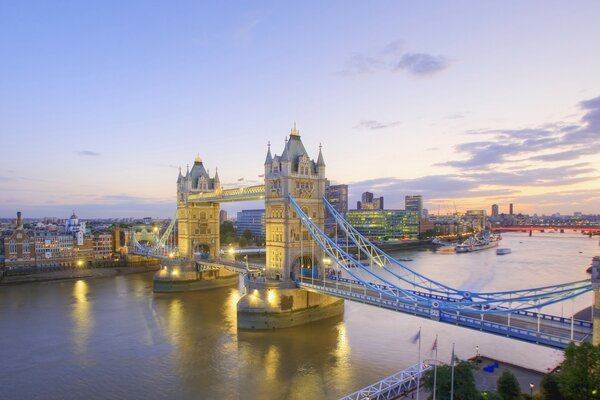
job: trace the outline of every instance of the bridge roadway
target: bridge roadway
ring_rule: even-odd
[[[587,321],[573,320],[539,313],[521,311],[517,313],[497,314],[481,314],[474,312],[466,312],[456,313],[439,310],[426,306],[387,298],[381,293],[365,286],[356,281],[341,279],[337,281],[327,279],[323,280],[315,278],[304,278],[297,282],[297,286],[306,290],[359,302],[413,315],[432,319],[464,327],[502,336],[559,349],[564,349],[572,341],[580,342],[591,341],[592,329],[592,323]]]

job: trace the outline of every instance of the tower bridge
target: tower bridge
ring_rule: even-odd
[[[169,241],[164,235],[177,233],[177,255],[194,263],[195,269],[192,274],[200,283],[197,289],[231,285],[238,283],[237,273],[244,273],[245,292],[238,302],[238,327],[244,329],[265,329],[289,327],[343,313],[343,299],[352,300],[439,321],[557,348],[564,348],[570,341],[598,341],[600,336],[591,323],[544,314],[543,307],[595,290],[595,297],[600,297],[597,287],[600,273],[594,274],[594,287],[589,279],[544,287],[500,292],[473,292],[460,288],[454,288],[415,272],[378,248],[357,232],[325,199],[325,164],[321,146],[316,160],[310,158],[301,140],[299,132],[294,126],[281,154],[272,154],[269,144],[264,164],[264,185],[223,190],[217,170],[211,178],[200,157],[177,180],[177,211],[169,232],[165,232],[154,250],[161,251]],[[220,203],[258,199],[265,200],[266,263],[264,267],[252,266],[221,259],[219,237]],[[355,249],[352,254],[323,232],[325,211],[334,217],[338,227]],[[177,281],[164,269],[155,277],[155,291],[168,281],[168,290],[177,290]],[[189,275],[182,290],[191,289]],[[600,316],[600,308],[593,313]]]

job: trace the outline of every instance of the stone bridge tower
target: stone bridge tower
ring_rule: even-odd
[[[190,172],[189,168],[184,176],[180,170],[177,182],[177,202],[178,236],[179,256],[192,259],[195,253],[202,253],[211,258],[218,258],[220,249],[219,232],[219,214],[220,208],[219,203],[195,202],[194,197],[206,193],[221,192],[221,186],[217,171],[212,179],[198,155]]]
[[[299,276],[301,264],[307,267],[319,264],[323,259],[323,252],[312,243],[312,238],[302,224],[289,202],[288,195],[292,196],[305,212],[322,229],[324,225],[324,207],[322,199],[325,193],[325,164],[320,148],[317,161],[311,160],[301,140],[299,131],[294,126],[281,155],[272,157],[269,145],[265,163],[265,224],[266,246],[266,274],[269,279],[288,280]]]
[[[322,199],[325,191],[325,165],[320,148],[317,161],[311,160],[301,140],[299,131],[294,126],[281,155],[272,156],[269,146],[265,162],[265,214],[266,256],[265,277],[245,276],[245,293],[237,304],[238,329],[273,329],[294,326],[342,314],[344,309],[343,300],[297,288],[295,282],[300,276],[300,268],[301,264],[309,268],[315,266],[314,272],[323,275],[323,252],[313,241],[307,230],[305,229],[291,205],[287,195],[291,195],[308,216],[322,229],[324,224],[324,207]]]

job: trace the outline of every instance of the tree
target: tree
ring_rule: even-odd
[[[559,376],[556,374],[546,374],[542,379],[540,385],[540,400],[565,400],[565,397],[560,393],[559,384]]]
[[[504,370],[500,377],[498,378],[497,383],[497,392],[501,395],[504,400],[517,400],[521,399],[521,391],[520,386],[514,374],[508,370]]]
[[[502,396],[495,392],[489,391],[484,391],[480,392],[480,398],[483,400],[503,400]]]
[[[590,343],[584,343],[576,344],[571,342],[565,351],[565,359],[561,365],[561,370],[559,376],[559,385],[560,391],[565,398],[571,400],[581,400],[600,399],[600,346],[595,346]]]
[[[454,400],[470,400],[480,398],[476,389],[473,372],[475,368],[474,364],[462,361],[455,364],[454,379]],[[451,388],[451,367],[447,365],[437,367],[436,399],[449,399]],[[424,385],[430,393],[433,393],[433,370],[430,370],[425,373],[423,380]]]
[[[248,229],[247,229],[243,231],[242,237],[248,241],[248,242],[252,240],[253,236],[251,231]]]

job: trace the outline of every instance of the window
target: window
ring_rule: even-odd
[[[23,254],[25,255],[30,253],[30,245],[28,240],[24,240],[23,243]]]
[[[13,254],[16,254],[17,252],[17,245],[15,240],[11,240],[9,243],[9,248],[10,246],[9,252]]]

